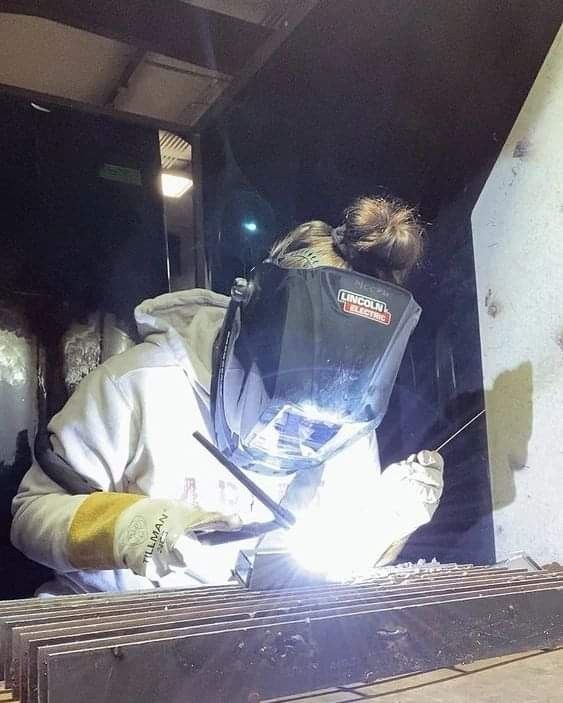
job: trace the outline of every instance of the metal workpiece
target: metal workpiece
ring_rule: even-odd
[[[491,657],[563,645],[563,571],[551,571],[427,564],[382,569],[360,583],[324,584],[260,591],[237,585],[131,593],[87,595],[0,603],[0,678],[6,680],[0,699],[31,703],[75,703],[79,699],[93,703],[118,700],[122,703],[165,700],[169,703],[247,703],[310,693],[321,689],[445,667]],[[274,571],[282,566],[271,556]]]
[[[321,575],[314,574],[303,570],[287,551],[281,550],[242,550],[238,556],[234,571],[234,575],[241,584],[250,590],[259,591],[318,586],[326,583],[326,579]]]
[[[233,573],[239,583],[250,590],[261,591],[308,587],[313,587],[331,583],[323,574],[307,571],[295,560],[290,552],[281,548],[264,548],[260,546],[254,550],[240,550]],[[362,583],[384,578],[400,578],[402,574],[410,574],[419,573],[423,570],[428,575],[439,571],[468,568],[468,565],[440,564],[435,561],[428,563],[423,560],[416,564],[408,563],[391,566],[375,567],[362,574],[357,575],[344,583],[350,585]]]

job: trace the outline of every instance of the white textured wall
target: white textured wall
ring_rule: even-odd
[[[512,552],[523,550],[541,562],[563,561],[563,28],[559,33],[480,197],[472,215],[487,414],[497,558],[503,558]]]

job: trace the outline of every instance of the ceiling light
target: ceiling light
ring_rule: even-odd
[[[248,231],[253,233],[257,231],[258,227],[256,222],[252,221],[248,221],[243,223],[243,227]]]
[[[193,181],[187,176],[163,172],[161,176],[162,192],[165,197],[174,198],[179,198],[187,192],[193,185]]]

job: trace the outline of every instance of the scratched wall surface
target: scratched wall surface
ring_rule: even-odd
[[[563,32],[561,28],[473,212],[472,221],[476,267],[483,365],[488,416],[488,433],[497,558],[518,550],[524,550],[543,563],[563,560],[563,512],[560,505],[563,492],[563,67]]]
[[[0,294],[0,577],[0,598],[6,598],[16,594],[28,594],[49,576],[45,569],[30,562],[9,546],[10,510],[11,497],[15,494],[18,485],[31,463],[31,447],[37,426],[38,345],[25,309],[25,305],[18,301],[3,299]],[[23,584],[19,590],[14,584]]]

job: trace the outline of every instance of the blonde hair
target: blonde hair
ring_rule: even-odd
[[[335,230],[323,221],[313,221],[302,224],[279,240],[273,247],[269,255],[272,260],[282,266],[302,268],[321,266],[350,269],[385,280],[401,284],[422,257],[424,229],[414,209],[397,200],[365,196],[359,198],[344,211],[344,224]]]

